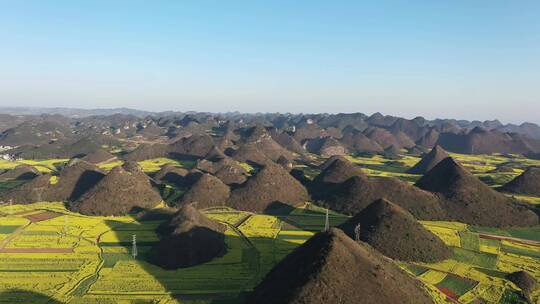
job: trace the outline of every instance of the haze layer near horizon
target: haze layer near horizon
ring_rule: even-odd
[[[92,108],[130,107],[154,111],[173,110],[264,112],[380,112],[408,117],[420,115],[430,118],[497,119],[508,122],[539,121],[540,103],[540,26],[538,1],[378,1],[370,3],[355,1],[6,1],[0,1],[0,106],[47,106]]]

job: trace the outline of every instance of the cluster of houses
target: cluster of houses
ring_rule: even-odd
[[[5,154],[0,154],[0,159],[3,160],[13,161],[22,160],[14,155],[7,153],[3,153]],[[0,145],[0,153],[4,151],[7,151],[12,149],[16,147],[10,146]]]

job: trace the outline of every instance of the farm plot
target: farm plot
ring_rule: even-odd
[[[277,218],[273,216],[263,215],[252,215],[237,228],[247,237],[250,238],[268,238],[272,239],[275,238],[280,229],[280,222]]]
[[[223,257],[215,259],[207,263],[193,267],[171,271],[167,271],[147,263],[144,256],[139,256],[135,259],[130,254],[129,246],[125,245],[123,250],[119,250],[115,253],[107,251],[103,256],[105,263],[99,273],[99,277],[96,282],[92,284],[85,296],[98,298],[109,295],[136,297],[142,297],[150,295],[161,295],[174,294],[174,297],[183,298],[187,297],[193,300],[200,299],[224,298],[235,297],[252,289],[257,283],[282,257],[281,245],[288,242],[276,237],[280,231],[280,223],[276,217],[264,215],[255,215],[245,212],[233,211],[227,208],[214,208],[204,211],[208,216],[228,224],[230,228],[226,229],[226,242],[229,250]],[[101,241],[118,241],[124,238],[124,233],[128,233],[127,238],[136,229],[138,225],[129,224],[116,227],[103,235]],[[301,243],[297,241],[287,248],[287,253]],[[102,249],[108,250],[109,246],[103,246]],[[130,272],[130,276],[122,275]],[[140,232],[145,230],[138,230],[137,237]]]
[[[451,299],[457,300],[463,295],[473,288],[478,282],[452,274],[447,274],[443,280],[436,284],[437,288]]]
[[[519,288],[504,278],[509,273],[520,270],[525,270],[532,274],[535,278],[540,279],[540,244],[533,240],[538,238],[538,228],[497,229],[482,227],[469,227],[463,224],[448,222],[421,222],[424,226],[437,235],[449,246],[453,249],[454,253],[450,259],[438,263],[428,264],[408,264],[402,266],[427,284],[435,287],[452,301],[458,301],[462,303],[519,303]],[[540,301],[540,290],[536,289],[531,296],[534,303]],[[526,237],[529,239],[519,239],[517,235]]]
[[[27,164],[33,166],[38,170],[43,173],[49,173],[57,171],[59,167],[63,166],[69,159],[50,159],[48,160],[20,160],[14,161],[0,160],[0,169],[12,169],[21,164]]]
[[[232,229],[227,229],[226,234],[226,242],[229,248],[226,255],[203,265],[172,271],[168,271],[147,263],[144,259],[134,259],[130,254],[114,254],[116,260],[111,264],[111,256],[107,257],[106,263],[99,273],[99,279],[92,285],[87,294],[89,296],[94,296],[111,294],[136,295],[168,294],[172,293],[180,295],[200,295],[217,293],[232,294],[243,291],[251,286],[256,271],[249,262],[250,245],[244,240]],[[130,276],[125,276],[125,273],[130,273]]]
[[[39,213],[35,213],[25,216],[25,217],[33,223],[35,223],[51,219],[61,216],[63,214],[55,212],[48,211],[44,211]]]
[[[98,264],[97,255],[93,256],[83,256],[71,254],[54,253],[39,253],[25,254],[9,253],[11,254],[0,253],[0,291],[4,290],[15,289],[37,291],[50,295],[56,295],[61,298],[72,288],[90,272],[94,272]]]
[[[524,168],[534,165],[540,165],[540,161],[529,159],[516,155],[504,155],[500,154],[486,155],[472,155],[453,153],[448,153],[455,159],[484,182],[493,187],[501,186],[523,172]],[[403,153],[396,159],[390,159],[380,155],[360,156],[362,155],[350,156],[346,157],[351,161],[359,165],[368,176],[376,177],[383,176],[390,176],[398,178],[413,184],[421,175],[407,174],[406,171],[419,161],[420,157]],[[522,200],[527,202],[536,203],[540,202],[540,198],[528,198],[524,197]],[[498,172],[495,170],[501,167],[513,169],[513,172]],[[318,171],[310,174],[316,177]]]
[[[191,161],[179,161],[167,158],[155,158],[157,159],[152,159],[140,161],[138,163],[141,167],[144,172],[149,173],[153,173],[159,171],[161,167],[167,164],[171,164],[176,166],[190,168],[195,164]],[[97,164],[102,170],[109,171],[113,168],[122,165],[124,161],[118,160],[105,163]]]
[[[275,245],[274,252],[276,260],[280,260],[297,247],[305,242],[315,234],[312,232],[301,230],[280,230],[279,234],[277,235]]]
[[[0,192],[3,192],[9,190],[18,186],[22,184],[27,181],[21,180],[1,180],[0,183]]]
[[[164,201],[168,203],[173,203],[179,199],[186,191],[186,189],[185,188],[181,188],[171,184],[163,184],[158,187],[158,188],[161,195]]]
[[[211,219],[224,223],[235,226],[243,219],[250,215],[250,213],[241,211],[237,211],[226,207],[222,208],[215,208],[207,209],[202,212]]]
[[[23,227],[20,225],[1,225],[0,228],[0,234],[10,234],[14,232],[20,227]]]
[[[540,204],[540,197],[529,196],[521,195],[507,195],[521,201],[531,204],[536,205]]]
[[[317,206],[309,203],[307,203],[303,206],[295,209],[290,213],[286,215],[277,215],[280,219],[291,226],[308,231],[321,231],[325,228],[326,214],[326,209]],[[350,217],[329,210],[329,218],[330,226],[337,226],[346,221]]]
[[[138,162],[141,167],[144,171],[148,173],[152,173],[160,170],[163,165],[169,164],[180,167],[191,168],[195,165],[194,161],[190,161],[184,160],[180,161],[167,158],[154,158],[156,159],[151,159]]]
[[[459,232],[461,230],[457,230],[454,228],[446,227],[441,225],[441,226],[431,223],[423,223],[425,227],[444,241],[448,246],[459,247],[461,246],[461,240]]]
[[[239,298],[254,287],[275,264],[319,230],[323,229],[326,210],[313,205],[308,205],[292,210],[291,214],[275,216],[254,214],[225,208],[213,208],[203,211],[207,216],[226,224],[225,239],[228,249],[224,256],[198,266],[172,271],[164,270],[146,262],[146,253],[158,239],[155,230],[163,221],[149,221],[139,222],[130,217],[89,217],[69,212],[62,203],[40,203],[31,205],[14,205],[12,215],[0,217],[0,238],[17,235],[6,244],[6,248],[25,248],[35,250],[30,252],[0,252],[0,291],[13,288],[35,291],[68,303],[100,303],[161,301],[165,303],[209,303]],[[535,240],[539,238],[537,229],[496,229],[473,227],[453,222],[421,222],[424,226],[442,238],[454,251],[452,258],[438,263],[426,264],[403,264],[402,266],[426,284],[431,295],[440,303],[445,297],[461,303],[511,303],[519,291],[518,287],[504,278],[507,273],[525,269],[540,280],[540,251]],[[28,219],[29,214],[39,216],[44,213],[61,215],[34,222]],[[345,216],[330,212],[331,224],[346,220]],[[131,239],[136,234],[138,255],[133,258]],[[540,302],[540,289],[536,289],[531,296],[534,302]],[[46,249],[65,249],[71,252],[37,252]],[[0,212],[7,210],[5,206],[0,206]]]

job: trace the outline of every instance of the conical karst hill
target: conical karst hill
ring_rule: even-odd
[[[159,204],[162,200],[160,194],[153,188],[149,179],[140,169],[131,164],[123,165],[114,168],[93,187],[85,193],[76,201],[70,204],[70,210],[87,215],[125,215],[137,209],[152,208]]]
[[[227,247],[224,238],[225,226],[208,218],[194,207],[191,205],[184,205],[173,217],[170,221],[165,223],[157,229],[161,235],[161,239],[152,249],[149,255],[150,262],[166,269],[174,269],[192,266],[207,262],[226,253]]]
[[[406,172],[412,174],[424,174],[430,170],[443,160],[449,157],[448,153],[441,147],[437,145],[427,154],[423,156],[421,160],[410,169]]]
[[[423,227],[409,212],[385,199],[379,199],[371,204],[339,227],[350,237],[354,239],[358,237],[361,241],[366,242],[385,255],[394,259],[405,261],[413,261],[430,263],[450,258],[451,252],[441,239]]]
[[[249,297],[247,303],[270,304],[301,304],[356,303],[381,304],[408,303],[413,304],[434,303],[424,289],[422,283],[401,269],[392,261],[386,258],[365,243],[357,243],[339,229],[331,229],[330,231],[318,233],[287,256],[270,271]]]
[[[291,175],[280,165],[273,163],[269,163],[253,176],[248,179],[245,183],[232,191],[229,201],[229,205],[235,209],[256,212],[261,212],[265,210],[272,204],[277,202],[290,205],[296,205],[307,201],[309,196],[307,191],[304,186]]]
[[[455,161],[452,157],[443,160],[421,178],[416,184],[420,188],[435,193],[441,198],[441,202],[450,219],[473,225],[496,227],[519,226],[531,226],[538,225],[538,216],[532,211],[522,206],[517,204],[511,199],[489,187]]]
[[[502,191],[512,193],[525,195],[538,196],[540,197],[540,167],[528,167],[523,173],[512,180],[506,184],[501,188]]]

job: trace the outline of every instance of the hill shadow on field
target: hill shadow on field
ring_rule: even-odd
[[[12,289],[4,292],[0,292],[0,303],[8,303],[13,304],[17,303],[32,304],[60,304],[62,303],[54,299],[53,299],[46,295],[31,291],[16,289]]]
[[[100,242],[99,246],[102,250],[103,267],[100,271],[105,274],[100,276],[100,280],[107,279],[107,275],[118,275],[119,280],[128,280],[126,291],[135,289],[144,290],[136,286],[145,287],[149,280],[158,283],[163,290],[163,295],[170,294],[174,298],[188,304],[229,304],[244,303],[246,296],[283,257],[299,245],[277,238],[248,238],[238,235],[239,231],[234,226],[227,224],[228,229],[232,230],[237,235],[226,234],[227,253],[206,263],[176,270],[165,270],[149,262],[149,253],[152,247],[159,240],[148,238],[148,234],[153,234],[159,223],[166,222],[170,215],[147,216],[141,220],[141,224],[131,223],[119,225],[114,221],[107,221],[107,225],[112,228],[116,236],[120,242],[114,243]],[[133,257],[132,241],[128,238],[133,234],[137,235],[137,257]],[[153,303],[151,293],[161,293],[154,288],[149,293],[148,298],[138,300],[137,303]],[[137,260],[137,267],[125,261]],[[114,291],[120,294],[123,292],[119,283],[120,288]],[[102,271],[107,268],[112,270]],[[127,277],[132,276],[133,280]]]
[[[325,226],[325,209],[313,203],[314,207],[299,209],[289,205],[278,202],[273,202],[264,210],[264,214],[275,216],[285,224],[283,227],[303,230],[313,232],[318,232],[323,230]],[[337,213],[329,209],[329,226],[332,227],[338,226],[348,220],[348,216]]]

